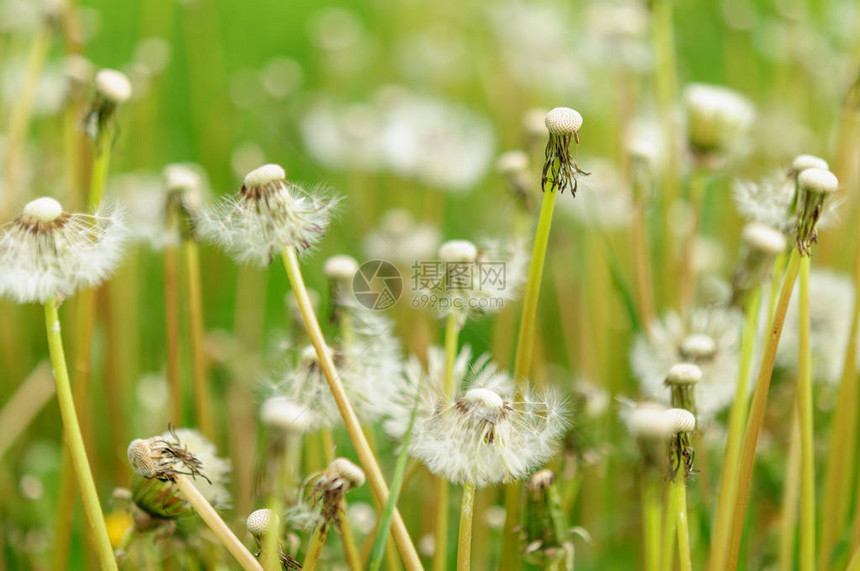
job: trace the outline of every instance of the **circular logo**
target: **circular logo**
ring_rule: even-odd
[[[361,265],[353,278],[353,291],[357,301],[364,306],[373,310],[384,310],[393,306],[399,299],[402,293],[403,286],[401,274],[393,264],[383,260],[371,260]]]

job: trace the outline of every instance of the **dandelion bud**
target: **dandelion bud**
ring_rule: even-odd
[[[262,423],[269,428],[287,433],[302,433],[310,428],[310,424],[311,416],[308,412],[307,408],[299,406],[291,402],[287,398],[280,396],[276,396],[270,398],[263,402],[260,411],[260,418]]]
[[[185,192],[192,191],[198,188],[201,182],[200,177],[194,170],[183,164],[169,164],[164,168],[163,175],[165,187],[168,192]]]
[[[157,477],[159,470],[159,463],[154,459],[149,440],[139,439],[135,439],[128,445],[127,454],[129,463],[137,475],[148,479]]]
[[[97,94],[114,105],[119,105],[129,100],[132,94],[132,86],[127,76],[121,72],[111,69],[102,69],[95,75],[95,86]]]
[[[246,520],[246,527],[249,533],[254,537],[258,539],[264,537],[273,525],[278,525],[279,518],[272,509],[258,509],[251,513]]]
[[[838,180],[834,174],[827,170],[816,168],[811,168],[800,172],[797,179],[798,199],[797,244],[802,254],[810,255],[809,248],[817,239],[817,224],[820,217],[824,202],[826,197],[838,190]]]
[[[694,431],[696,427],[696,421],[695,417],[690,411],[679,408],[673,408],[665,411],[664,414],[671,429],[672,433],[688,433]]]
[[[733,281],[732,305],[738,305],[746,297],[747,293],[760,284],[768,277],[775,258],[786,250],[786,239],[784,234],[778,230],[766,224],[752,221],[745,226],[742,233],[743,251],[742,260],[734,274]]]
[[[333,282],[348,282],[352,280],[359,267],[358,263],[353,257],[346,255],[336,255],[329,258],[325,261],[323,270],[325,277]]]
[[[461,262],[472,262],[476,260],[478,254],[477,247],[471,242],[463,240],[452,240],[442,244],[439,249],[439,256],[443,261],[452,263]]]
[[[526,485],[531,490],[536,492],[545,490],[554,484],[555,480],[555,475],[550,469],[542,469],[531,476]]]
[[[366,480],[363,470],[358,466],[346,458],[339,457],[333,460],[326,471],[333,477],[335,477],[347,483],[347,489],[352,489],[362,486]]]
[[[512,150],[501,154],[496,161],[496,165],[497,171],[505,177],[509,189],[513,195],[519,202],[522,208],[529,210],[531,207],[528,190],[530,182],[529,165],[529,158],[527,152],[520,150]]]
[[[571,193],[575,195],[577,185],[575,174],[589,174],[580,170],[570,155],[570,144],[572,139],[579,145],[578,133],[583,123],[582,116],[575,110],[564,107],[559,107],[550,111],[545,118],[545,125],[550,135],[545,154],[546,158],[542,174],[542,189],[554,192],[557,188],[562,194],[566,187],[571,189]]]
[[[286,180],[286,174],[284,169],[280,165],[274,164],[266,164],[250,172],[244,177],[243,186],[249,189],[260,189],[277,183]]]
[[[91,61],[85,57],[78,54],[71,54],[64,59],[64,71],[69,91],[73,94],[79,95],[92,84],[94,75],[94,67]]]
[[[791,168],[791,173],[798,174],[805,170],[813,168],[825,170],[829,170],[829,165],[826,160],[811,154],[800,154],[793,160]]]
[[[679,348],[679,352],[684,358],[695,361],[706,360],[713,356],[716,350],[716,343],[714,339],[707,334],[695,333],[684,338]],[[698,376],[701,377],[701,371]]]
[[[50,197],[41,197],[26,204],[23,210],[23,216],[31,218],[38,222],[47,223],[52,222],[61,216],[63,212],[62,207],[58,201]]]
[[[754,116],[754,108],[749,100],[735,91],[722,87],[703,84],[692,84],[685,89],[684,98],[688,121],[687,130],[689,144],[694,153],[701,155],[724,154],[751,123]]]
[[[527,170],[529,165],[529,158],[527,152],[520,150],[513,150],[502,153],[497,159],[496,164],[497,171],[505,175],[509,175],[521,172]]]

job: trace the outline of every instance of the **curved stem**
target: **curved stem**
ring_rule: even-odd
[[[323,372],[365,474],[378,504],[384,506],[388,498],[389,492],[378,463],[371,450],[355,412],[349,400],[327,347],[303,279],[295,250],[287,247],[282,256],[285,268],[304,322],[310,340],[315,349]],[[420,560],[399,512],[395,508],[391,533],[405,565],[409,571],[422,569]]]
[[[183,474],[175,475],[174,483],[184,498],[198,514],[233,556],[245,571],[263,571],[263,569],[251,553],[240,541],[196,487],[191,478]]]
[[[764,417],[765,405],[775,361],[776,351],[782,331],[788,306],[800,265],[800,254],[795,247],[791,253],[776,308],[768,331],[764,350],[742,445],[737,490],[735,495],[727,563],[727,568],[736,568],[739,555],[741,538],[757,443]]]
[[[58,400],[71,461],[77,479],[85,514],[90,527],[91,535],[102,569],[109,570],[116,570],[117,566],[102,512],[97,492],[87,457],[77,417],[66,365],[56,299],[52,297],[44,305],[46,329]]]
[[[749,400],[749,384],[761,297],[760,286],[748,296],[745,311],[745,320],[742,333],[739,371],[739,380],[729,415],[729,428],[720,479],[719,501],[710,550],[710,561],[709,568],[713,571],[720,571],[723,567],[737,483],[737,477],[741,440],[745,424]]]
[[[317,527],[314,533],[305,558],[302,564],[303,571],[313,571],[318,564],[322,549],[327,538],[329,525],[326,522]]]
[[[474,503],[475,485],[470,482],[464,482],[463,487],[460,516],[459,531],[457,566],[457,571],[468,571],[471,566],[471,550],[472,526],[474,507]]]
[[[815,478],[814,455],[813,405],[811,366],[809,284],[811,261],[809,255],[801,257],[799,281],[799,325],[798,378],[797,396],[798,414],[801,438],[801,491],[800,514],[800,570],[809,571],[815,568]]]

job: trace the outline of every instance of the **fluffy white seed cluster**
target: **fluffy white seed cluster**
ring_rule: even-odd
[[[672,427],[666,414],[666,407],[658,403],[648,402],[638,403],[627,409],[622,410],[621,417],[631,434],[639,438],[649,440],[664,440],[672,435]]]
[[[836,176],[828,170],[820,168],[807,168],[798,174],[798,183],[800,187],[807,192],[827,195],[834,192],[838,189],[838,180]]]
[[[340,481],[345,491],[362,486],[366,480],[365,474],[361,468],[346,458],[339,457],[333,460],[325,472],[325,477],[332,481]]]
[[[111,69],[101,69],[96,73],[95,80],[95,88],[98,95],[115,105],[119,105],[129,100],[132,95],[132,86],[127,76],[121,72]]]
[[[513,381],[483,357],[475,363],[466,388],[453,398],[444,396],[443,376],[413,375],[400,399],[403,404],[401,413],[392,412],[392,422],[385,427],[399,433],[408,422],[417,391],[419,395],[419,405],[409,449],[411,455],[421,460],[434,474],[456,483],[471,482],[481,486],[522,479],[552,456],[556,446],[567,426],[566,407],[562,398],[552,391],[541,395],[528,389],[520,402],[513,402]],[[458,359],[463,368],[467,368],[468,359]]]
[[[329,257],[324,263],[323,272],[327,279],[336,282],[348,282],[352,280],[358,270],[359,266],[358,262],[351,256],[341,254]]]
[[[702,379],[702,371],[697,365],[690,363],[679,363],[671,367],[668,373],[666,380],[666,384],[685,385],[693,385],[699,383]],[[709,337],[705,336],[700,336],[712,344],[713,340]]]
[[[511,175],[527,171],[530,162],[528,154],[522,150],[511,150],[500,154],[496,161],[496,170],[502,174]]]
[[[793,159],[791,170],[795,173],[800,173],[805,170],[814,168],[816,169],[829,170],[829,165],[826,160],[817,156],[809,154],[800,154]]]
[[[464,240],[451,240],[442,244],[439,249],[439,258],[445,262],[473,262],[477,259],[478,253],[478,249],[472,242]]]
[[[5,227],[0,235],[0,295],[10,298],[18,303],[43,303],[53,296],[61,298],[73,295],[77,290],[97,286],[110,276],[120,263],[127,233],[118,210],[103,210],[93,215],[64,212],[59,202],[52,198],[44,197],[28,203],[19,217]]]
[[[702,152],[725,152],[746,129],[754,119],[754,107],[748,99],[735,91],[723,87],[703,84],[691,84],[684,90],[684,101],[687,114],[687,131],[689,143],[694,150]]]
[[[702,371],[702,380],[695,386],[697,411],[703,421],[712,418],[732,402],[737,381],[739,340],[739,332],[742,319],[740,312],[734,310],[697,308],[693,311],[689,326],[680,315],[671,311],[653,322],[648,329],[648,334],[640,334],[634,342],[631,354],[631,365],[645,396],[660,402],[668,402],[669,393],[664,384],[667,373],[674,365],[683,362],[694,364]]]
[[[261,406],[260,417],[261,422],[270,429],[284,433],[300,434],[306,432],[310,427],[311,416],[306,408],[294,403],[282,396],[274,396],[265,400]]]
[[[769,256],[775,256],[784,252],[787,245],[786,239],[784,234],[778,230],[766,224],[755,222],[751,222],[744,226],[742,233],[742,241],[750,249]]]
[[[203,234],[230,254],[239,263],[248,263],[264,268],[277,256],[287,248],[293,248],[301,252],[310,251],[323,237],[339,200],[320,191],[309,193],[286,180],[283,168],[269,163],[247,174],[238,195],[225,199],[205,215],[201,223],[201,230]]]

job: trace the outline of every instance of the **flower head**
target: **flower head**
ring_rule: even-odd
[[[545,154],[545,161],[542,174],[542,188],[547,189],[547,182],[551,183],[548,189],[553,192],[558,189],[562,194],[566,188],[571,188],[571,192],[574,196],[577,188],[576,174],[589,174],[580,170],[571,156],[570,151],[571,138],[579,145],[578,133],[583,123],[582,116],[575,110],[565,107],[557,107],[548,112],[545,118],[545,123],[549,136]]]
[[[725,154],[753,120],[755,112],[752,103],[745,97],[730,89],[718,86],[702,84],[691,84],[684,90],[684,101],[687,114],[687,135],[690,146],[694,152],[704,155],[711,154]]]
[[[748,293],[764,281],[770,273],[773,263],[777,256],[785,251],[787,242],[784,234],[775,228],[762,223],[752,222],[745,225],[742,234],[742,251],[741,260],[733,276],[733,288],[732,305],[739,305]]]
[[[95,97],[85,120],[86,131],[99,147],[103,144],[112,144],[113,141],[102,141],[102,134],[115,117],[118,107],[130,99],[132,95],[132,86],[127,76],[121,72],[110,69],[102,69],[95,74]]]
[[[703,419],[709,419],[732,402],[737,381],[739,338],[741,313],[733,310],[699,308],[694,310],[688,326],[678,313],[670,312],[651,324],[647,334],[641,334],[635,339],[631,355],[631,365],[645,395],[661,402],[668,402],[670,394],[664,383],[670,370],[675,365],[681,362],[692,363],[702,370],[702,379],[695,386],[697,412]]]
[[[309,194],[298,186],[287,181],[283,167],[269,163],[253,171],[246,176],[238,195],[225,199],[205,216],[201,224],[203,233],[233,256],[238,263],[251,263],[260,267],[266,267],[274,257],[287,248],[294,248],[301,252],[311,249],[324,235],[338,199],[320,194]]]
[[[409,453],[423,462],[431,472],[452,482],[471,482],[481,486],[521,479],[552,456],[556,445],[567,427],[565,403],[557,393],[549,392],[541,395],[531,390],[526,391],[521,402],[513,402],[514,387],[511,379],[491,364],[486,357],[476,363],[465,388],[451,397],[445,395],[442,376],[421,375],[413,370],[401,396],[403,411],[391,410],[392,421],[385,427],[402,429],[404,422],[412,412],[417,394],[418,406],[412,437],[409,443]],[[458,362],[461,372],[467,363],[462,353]]]
[[[817,168],[810,168],[804,170],[797,175],[797,197],[798,203],[797,244],[802,253],[808,254],[812,243],[817,242],[817,224],[822,212],[826,197],[832,195],[838,188],[838,181],[836,176],[828,170]]]
[[[126,230],[117,211],[104,210],[93,215],[64,212],[59,202],[48,196],[31,201],[25,206],[21,215],[3,228],[0,238],[0,294],[20,303],[43,303],[55,296],[61,298],[70,296],[80,289],[96,286],[109,277],[119,264],[126,236]]]

